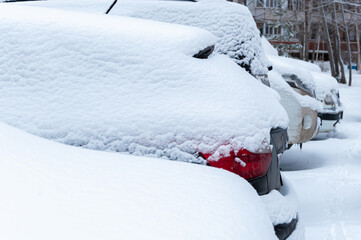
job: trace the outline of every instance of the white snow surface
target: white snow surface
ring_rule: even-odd
[[[271,88],[272,88],[279,92],[282,92],[290,96],[294,99],[303,107],[309,108],[316,111],[322,111],[323,107],[320,101],[319,101],[312,97],[306,95],[304,96],[294,91],[284,79],[281,75],[280,73],[275,70],[273,70],[268,73],[268,77],[270,84]]]
[[[328,134],[321,134],[313,141],[304,144],[302,150],[295,148],[288,150],[281,158],[281,167],[285,176],[289,179],[296,191],[299,199],[299,214],[306,228],[306,239],[311,239],[326,240],[330,239],[337,240],[356,240],[361,239],[361,206],[360,202],[361,196],[361,96],[361,75],[353,71],[353,86],[349,87],[340,84],[339,86],[344,106],[344,118],[341,125],[337,126],[336,131]]]
[[[241,238],[255,240],[276,239],[271,222],[256,191],[241,177],[220,169],[193,164],[90,150],[65,145],[34,136],[0,122],[0,189],[1,193],[0,204],[0,239],[13,240],[43,240],[86,239],[90,240],[117,239],[172,239],[176,240],[193,239],[226,239],[235,240]]]
[[[224,0],[200,0],[196,2],[182,1],[140,0],[119,0],[109,14],[114,15],[119,15],[150,19],[160,21],[200,27],[209,31],[218,37],[218,41],[215,46],[215,52],[228,55],[239,64],[250,66],[252,74],[267,74],[268,70],[267,66],[270,65],[261,46],[261,37],[251,14],[247,7],[241,5],[236,3],[231,3]],[[89,0],[91,1],[80,0],[76,1],[70,0],[50,0],[52,1],[31,2],[21,3],[28,5],[58,8],[70,10],[103,13],[107,10],[113,1]]]
[[[191,58],[193,54],[213,43],[216,39],[210,33],[197,28],[123,17],[71,12],[52,9],[18,6],[14,4],[4,4],[0,9],[0,53],[0,120],[36,135],[68,144],[101,150],[125,152],[137,155],[144,155],[184,161],[203,162],[193,154],[198,151],[213,152],[217,156],[244,148],[254,151],[268,143],[270,129],[274,127],[287,127],[288,121],[287,115],[279,102],[279,95],[260,83],[226,56],[217,55],[207,60]]]

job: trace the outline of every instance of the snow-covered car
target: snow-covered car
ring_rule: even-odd
[[[320,124],[319,132],[329,132],[335,129],[336,124],[343,118],[343,108],[340,99],[337,80],[328,74],[326,73],[322,73],[320,68],[315,64],[295,59],[279,57],[276,50],[270,45],[268,41],[263,38],[262,42],[267,54],[277,70],[283,74],[289,84],[294,87],[294,84],[288,80],[293,77],[297,81],[299,82],[299,86],[304,85],[312,96],[322,103],[322,107],[317,111],[321,121]],[[292,122],[290,115],[290,123]]]
[[[277,155],[283,151],[287,142],[285,129],[288,123],[287,114],[279,103],[277,94],[259,82],[227,57],[215,54],[208,57],[216,40],[209,32],[196,28],[131,18],[32,8],[17,8],[10,5],[0,9],[1,32],[6,49],[4,58],[12,58],[6,74],[0,73],[0,85],[10,94],[0,95],[0,106],[7,114],[1,114],[1,120],[37,135],[68,144],[101,150],[122,152],[209,165],[229,170],[245,178],[255,187],[260,195],[280,188],[280,174]],[[279,237],[286,238],[297,226],[297,208],[286,208],[291,210],[279,217],[275,211],[270,211],[274,226]],[[288,192],[281,189],[279,196],[285,199]]]
[[[307,71],[294,64],[293,59],[278,56],[277,50],[262,36],[262,45],[264,50],[272,64],[272,71],[268,74],[269,76],[270,86],[280,94],[281,98],[281,103],[286,110],[290,119],[289,123],[288,134],[289,138],[288,142],[291,147],[294,144],[301,144],[310,140],[318,134],[319,129],[318,112],[322,110],[322,106],[317,99],[314,91],[315,87],[311,74]]]
[[[332,132],[343,117],[343,108],[342,104],[340,100],[339,89],[337,80],[328,73],[323,73],[319,67],[315,64],[308,62],[302,61],[301,66],[309,70],[313,77],[315,85],[315,94],[317,99],[322,102],[323,108],[319,112],[319,116],[321,120],[320,133]]]
[[[264,206],[256,192],[246,181],[231,173],[214,168],[193,164],[143,157],[78,148],[50,141],[24,132],[4,124],[0,122],[0,189],[1,193],[0,204],[0,240],[17,240],[30,239],[43,240],[84,239],[91,240],[114,239],[145,239],[174,240],[197,239],[211,240],[222,239],[236,240],[240,237],[253,240],[277,239],[270,219]]]

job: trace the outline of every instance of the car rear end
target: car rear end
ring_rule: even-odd
[[[343,107],[341,102],[339,93],[338,88],[338,84],[335,78],[326,73],[312,71],[312,76],[314,77],[316,85],[316,96],[318,100],[322,103],[323,109],[319,112],[319,116],[321,121],[320,133],[325,133],[333,131],[338,123],[342,120],[343,116]]]

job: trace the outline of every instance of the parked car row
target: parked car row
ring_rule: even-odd
[[[321,132],[332,131],[342,116],[342,108],[337,89],[337,83],[329,87],[329,79],[316,66],[279,56],[266,40],[261,38],[252,16],[245,6],[221,0],[175,1],[145,0],[127,1],[54,1],[8,4],[0,9],[0,35],[3,43],[0,47],[4,59],[12,59],[4,64],[0,71],[0,87],[7,92],[0,96],[0,120],[34,134],[63,143],[99,150],[114,151],[150,157],[154,157],[206,165],[227,170],[247,180],[262,198],[279,239],[302,237],[303,228],[298,222],[298,212],[292,187],[286,181],[282,181],[279,163],[279,155],[292,145],[305,143]],[[22,5],[38,6],[43,8],[20,6]]]

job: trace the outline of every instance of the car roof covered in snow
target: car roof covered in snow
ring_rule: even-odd
[[[29,134],[4,124],[0,122],[0,189],[1,193],[0,216],[0,239],[35,239],[39,240],[82,239],[92,240],[107,239],[151,239],[168,240],[201,239],[210,240],[221,239],[236,240],[240,237],[253,240],[276,239],[271,221],[256,191],[241,177],[220,169],[192,164],[83,149],[52,142]]]
[[[270,142],[269,130],[274,127],[287,127],[288,121],[287,115],[279,102],[278,94],[260,83],[226,56],[219,55],[206,59],[192,58],[193,54],[214,42],[213,34],[197,28],[125,17],[71,12],[52,9],[5,5],[0,8],[0,31],[2,59],[0,63],[0,120],[40,136],[73,145],[102,150],[124,152],[184,161],[204,161],[194,155],[197,151],[222,153],[243,148],[254,151]]]
[[[229,56],[239,64],[248,69],[253,74],[267,74],[269,63],[265,57],[261,44],[261,40],[258,29],[248,8],[242,5],[221,0],[176,1],[152,0],[119,0],[109,14],[116,15],[121,15],[187,25],[203,28],[213,33],[218,37],[218,41],[215,47],[215,52],[225,54]],[[87,1],[81,0],[77,1],[63,0],[54,0],[50,1],[33,3],[25,3],[31,5],[51,7],[82,11],[97,12],[105,12],[109,7],[113,1],[105,1],[95,0]]]

